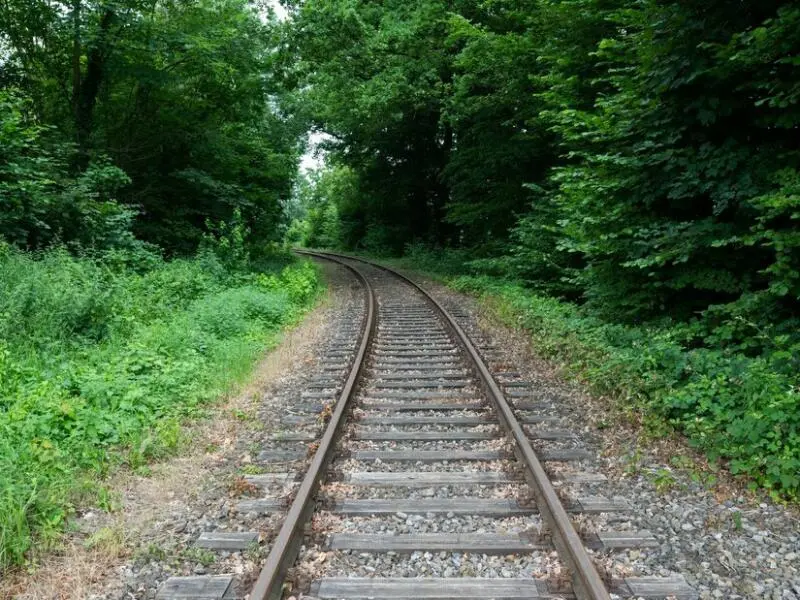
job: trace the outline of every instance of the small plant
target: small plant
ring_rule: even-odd
[[[121,493],[109,490],[106,486],[100,486],[98,489],[98,497],[97,499],[99,508],[109,513],[113,513],[119,511],[122,507]]]
[[[190,546],[183,550],[181,556],[186,560],[199,563],[204,566],[207,567],[211,565],[216,561],[217,557],[215,553],[208,549],[195,546]]]
[[[252,562],[257,563],[261,560],[262,556],[262,549],[258,541],[253,541],[255,542],[250,543],[244,552],[244,555]]]
[[[110,556],[118,556],[124,551],[125,539],[124,532],[121,527],[102,527],[95,532],[84,541],[84,546],[88,549],[96,550]]]
[[[307,457],[312,459],[314,455],[315,455],[319,448],[319,444],[318,440],[313,442],[309,443],[307,449]]]
[[[735,510],[731,516],[735,531],[741,531],[743,527],[741,511]]]
[[[148,465],[141,465],[134,469],[134,473],[138,476],[146,478],[150,477],[154,474],[152,468]]]
[[[232,416],[237,420],[242,422],[246,422],[254,419],[254,417],[246,412],[238,409],[233,409],[231,412]]]
[[[693,459],[685,455],[677,455],[670,458],[670,463],[677,468],[681,469],[690,470],[695,468],[695,463]]]
[[[625,457],[625,465],[624,470],[627,475],[632,476],[637,475],[641,472],[642,458],[642,452],[637,446],[633,451]]]
[[[263,466],[252,464],[248,464],[241,467],[238,471],[243,475],[256,475],[265,473],[265,470]]]
[[[138,558],[143,561],[152,561],[157,562],[164,561],[167,556],[167,551],[162,547],[154,543],[149,543],[145,550],[140,553]]]
[[[318,416],[318,420],[325,426],[330,420],[332,416],[334,403],[330,403],[326,404]]]
[[[671,470],[664,468],[660,468],[646,474],[647,478],[653,483],[657,492],[661,493],[665,493],[676,487],[677,483],[677,480]]]

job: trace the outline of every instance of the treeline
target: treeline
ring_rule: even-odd
[[[285,200],[291,196],[305,126],[281,112],[275,79],[279,28],[268,7],[241,0],[2,0],[0,10],[0,597],[12,584],[3,571],[10,567],[38,565],[42,551],[63,547],[58,540],[77,510],[113,510],[115,492],[106,488],[106,476],[123,467],[146,475],[151,464],[184,446],[183,426],[243,379],[276,336],[315,301],[318,272],[308,263],[297,264],[276,245],[283,239]]]
[[[683,389],[683,396],[661,400],[664,413],[696,432],[696,439],[714,454],[737,458],[735,470],[753,473],[768,485],[792,491],[800,485],[800,406],[797,395],[800,352],[800,8],[795,2],[762,0],[732,3],[722,0],[526,0],[512,2],[309,0],[295,7],[295,23],[287,37],[297,109],[329,135],[330,161],[349,176],[345,194],[318,194],[308,224],[325,214],[324,202],[335,204],[337,243],[346,248],[398,255],[415,242],[437,249],[459,249],[458,263],[475,274],[492,274],[524,285],[530,291],[580,304],[583,313],[613,323],[668,331],[676,361],[659,355],[657,369],[671,369],[662,390]],[[648,344],[639,333],[616,330],[614,344]]]
[[[277,91],[269,76],[277,37],[270,13],[244,0],[73,0],[62,2],[35,0],[9,0],[0,4],[0,237],[21,248],[36,249],[59,245],[96,249],[131,245],[134,236],[174,254],[192,253],[208,230],[207,222],[229,221],[237,210],[254,236],[266,241],[279,239],[281,200],[290,194],[299,154],[297,125],[279,114],[271,98]]]

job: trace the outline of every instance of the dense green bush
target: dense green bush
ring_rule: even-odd
[[[269,344],[280,327],[293,320],[314,297],[317,289],[316,269],[308,263],[292,263],[270,274],[228,270],[210,250],[195,258],[165,262],[151,256],[152,266],[142,272],[123,266],[117,258],[109,264],[97,258],[77,258],[60,249],[32,255],[2,245],[0,249],[0,549],[0,568],[24,561],[35,542],[42,548],[57,535],[82,494],[97,494],[102,476],[113,466],[124,463],[136,468],[168,451],[178,443],[181,419],[192,415],[245,374],[260,351]]]
[[[0,235],[6,241],[22,247],[39,248],[55,242],[98,249],[120,247],[128,249],[142,245],[130,233],[134,212],[115,202],[116,194],[131,181],[124,172],[113,166],[102,156],[87,165],[83,172],[74,174],[68,166],[75,149],[58,136],[53,129],[40,125],[32,111],[32,103],[17,91],[0,88]]]
[[[691,347],[691,329],[684,326],[658,327],[611,324],[591,315],[586,309],[552,298],[536,295],[519,286],[486,277],[462,276],[450,281],[456,289],[486,296],[509,322],[530,332],[538,351],[562,361],[591,385],[594,390],[621,399],[623,405],[640,409],[652,416],[661,417],[687,434],[689,441],[714,458],[724,459],[732,473],[747,475],[761,486],[788,497],[797,497],[800,492],[800,380],[796,371],[786,371],[782,363],[787,358],[780,352],[765,356],[749,357],[735,352]]]

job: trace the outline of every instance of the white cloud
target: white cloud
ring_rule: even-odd
[[[278,20],[283,21],[288,18],[288,13],[286,9],[280,4],[279,0],[268,0],[268,5],[272,8],[275,13]]]
[[[300,168],[301,172],[306,172],[316,170],[322,168],[325,163],[325,152],[320,146],[320,144],[331,137],[322,132],[309,132],[308,143],[306,151],[301,159]]]

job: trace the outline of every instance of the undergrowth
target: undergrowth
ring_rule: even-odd
[[[277,331],[297,318],[316,296],[318,281],[314,266],[279,256],[259,266],[232,270],[219,255],[207,250],[195,258],[166,261],[148,253],[138,257],[111,255],[78,258],[59,249],[33,255],[4,246],[0,248],[0,569],[34,560],[37,552],[55,545],[68,518],[81,505],[101,506],[107,494],[102,480],[113,468],[126,465],[135,470],[174,451],[181,442],[181,425],[187,418],[203,416],[205,406],[247,375],[259,354],[275,340]]]
[[[470,267],[464,256],[447,252],[435,253],[412,247],[410,255],[394,264],[430,272],[455,289],[480,297],[508,324],[527,330],[538,353],[562,362],[571,374],[585,381],[593,391],[614,398],[623,409],[639,411],[648,421],[676,427],[712,460],[721,460],[731,473],[748,477],[753,487],[762,487],[776,497],[796,500],[800,494],[800,380],[795,370],[786,368],[786,353],[777,351],[751,357],[734,348],[727,348],[698,337],[692,324],[618,324],[601,319],[585,307],[543,295],[500,277],[465,273]]]

